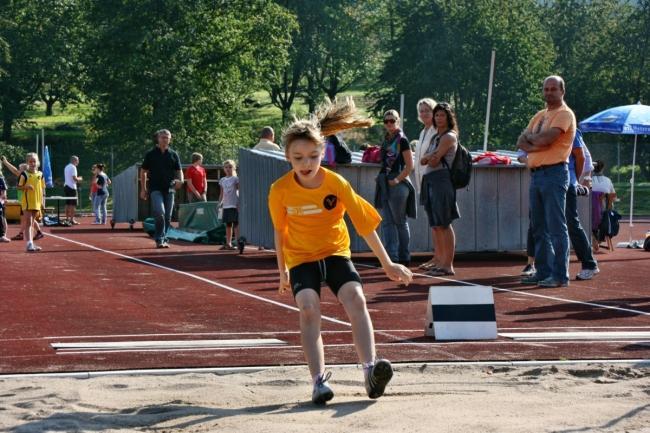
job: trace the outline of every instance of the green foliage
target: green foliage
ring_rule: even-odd
[[[25,158],[26,153],[24,148],[20,146],[12,145],[5,142],[0,141],[0,156],[4,156],[13,164],[17,166],[14,162],[21,163]]]
[[[44,127],[59,147],[55,155],[74,153],[88,155],[81,162],[105,158],[113,152],[121,168],[140,160],[151,144],[151,134],[159,128],[169,128],[184,161],[192,151],[200,151],[210,163],[236,156],[237,148],[254,144],[261,126],[268,124],[279,130],[292,114],[304,115],[324,98],[354,92],[358,105],[371,106],[374,113],[399,106],[399,94],[405,94],[406,134],[415,139],[421,127],[416,120],[415,101],[426,96],[451,102],[457,111],[463,142],[473,149],[481,146],[484,127],[491,49],[497,50],[490,125],[490,148],[510,148],[535,111],[544,106],[540,93],[542,79],[549,74],[562,74],[567,84],[566,100],[580,120],[605,108],[637,102],[650,103],[650,0],[400,0],[111,0],[10,0],[0,5],[0,120],[7,143],[33,146],[32,128]],[[616,142],[621,143],[622,165],[631,163],[630,137],[593,134],[587,137],[595,155],[611,163],[618,158]],[[85,100],[92,113],[81,122],[70,112],[65,126],[59,112],[49,119],[29,111],[40,98],[60,110],[68,101]],[[640,168],[639,178],[650,179],[650,150],[646,137],[640,137],[636,161]],[[353,143],[379,140],[383,128],[378,124],[374,129],[347,133]],[[261,91],[267,91],[271,99],[258,97]]]
[[[620,175],[622,178],[631,177],[632,173],[632,165],[626,165],[622,166],[616,166],[612,167],[610,171],[612,176]],[[639,165],[635,165],[634,168],[635,177],[639,176],[641,172]]]
[[[313,112],[317,104],[326,96],[332,99],[359,82],[372,80],[379,66],[378,45],[373,20],[376,2],[360,2],[353,0],[298,0],[294,1],[278,0],[278,2],[292,12],[299,26],[293,28],[291,49],[286,63],[280,64],[267,75],[266,87],[274,105],[281,109],[283,114],[283,121],[287,121],[296,98],[301,96],[307,105],[309,112]]]
[[[487,98],[490,56],[493,47],[496,51],[496,71],[494,81],[490,137],[491,145],[503,148],[514,143],[517,135],[526,125],[533,113],[541,107],[540,87],[554,56],[551,42],[540,23],[538,7],[532,2],[491,1],[487,0],[474,1],[466,0],[453,2],[412,0],[398,3],[390,21],[403,20],[403,24],[396,26],[398,32],[378,84],[374,92],[378,99],[375,109],[378,113],[385,109],[399,107],[399,95],[403,93],[407,102],[405,109],[407,135],[415,137],[421,127],[414,121],[417,117],[415,102],[423,97],[430,96],[437,100],[450,101],[456,110],[460,126],[462,140],[472,148],[476,148],[482,140]]]
[[[634,216],[650,216],[650,183],[635,183],[634,194]],[[629,216],[631,190],[629,182],[623,182],[619,183],[615,183],[614,186],[618,199],[614,206],[620,214]],[[627,220],[625,223],[627,227]]]
[[[2,136],[5,141],[10,141],[14,123],[23,117],[26,109],[32,105],[35,100],[47,95],[64,101],[69,95],[70,88],[74,87],[81,75],[81,68],[78,61],[81,38],[84,33],[80,28],[81,24],[77,0],[16,0],[5,3],[0,10],[0,38],[8,44],[10,57],[3,62],[1,53],[3,44],[0,44],[0,68],[7,73],[0,75],[0,111],[3,127]]]
[[[113,145],[122,156],[125,165],[138,161],[150,146],[152,133],[161,128],[171,129],[175,146],[185,161],[194,150],[218,158],[228,153],[241,144],[242,132],[233,127],[233,120],[245,96],[261,85],[259,77],[273,65],[275,58],[282,58],[290,41],[287,29],[292,21],[290,16],[281,8],[269,1],[217,1],[201,0],[191,1],[123,0],[119,2],[98,2],[87,0],[88,21],[95,30],[90,37],[86,49],[90,80],[86,91],[96,100],[97,108],[91,119],[99,145]]]

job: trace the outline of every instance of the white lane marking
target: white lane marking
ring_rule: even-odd
[[[500,337],[511,338],[518,341],[536,341],[559,340],[605,340],[638,339],[650,341],[650,332],[640,332],[630,331],[626,332],[618,331],[613,332],[538,332],[528,333],[524,332],[516,333],[499,333]]]
[[[52,234],[49,236],[97,251],[123,258],[157,268],[189,277],[220,288],[264,302],[272,304],[292,311],[299,312],[298,308],[293,306],[269,299],[246,292],[206,278],[145,260],[104,249],[88,244],[80,242]],[[328,316],[322,315],[322,320],[346,326],[351,328],[351,324]]]
[[[286,342],[276,339],[231,339],[227,340],[173,340],[141,341],[106,341],[102,342],[84,341],[68,343],[51,343],[50,346],[56,350],[111,350],[136,350],[165,349],[208,348],[247,347],[264,347],[282,345],[286,345]]]
[[[625,308],[620,307],[589,302],[580,301],[552,296],[538,294],[496,287],[492,286],[495,291],[499,291],[511,293],[518,295],[522,295],[563,302],[600,308],[618,311],[633,313],[637,315],[650,316],[650,312]],[[413,275],[416,275],[433,279],[437,279],[450,282],[455,282],[467,285],[476,286],[483,286],[483,284],[472,283],[458,279],[454,279],[439,277],[433,277],[429,275],[414,272]],[[354,265],[370,268],[381,269],[373,265],[356,264]]]
[[[440,342],[397,342],[375,343],[377,347],[385,347],[390,348],[400,346],[407,347],[421,347],[429,350],[437,348],[441,346],[482,346],[489,345],[493,346],[510,345],[537,347],[549,347],[553,345],[583,345],[592,346],[598,344],[609,346],[613,344],[625,344],[646,345],[650,343],[645,340],[630,340],[623,339],[619,340],[559,340],[533,341],[517,341],[513,340],[491,341],[462,341]],[[265,351],[276,350],[302,350],[302,345],[285,345],[281,346],[274,346],[256,347],[252,346],[232,347],[210,348],[188,348],[178,349],[172,348],[166,349],[162,348],[144,349],[99,350],[57,351],[56,355],[85,355],[119,353],[163,352],[232,351],[239,350],[248,351],[261,349]],[[337,344],[324,344],[327,349],[337,348],[354,348],[354,343],[339,343]],[[464,359],[463,357],[454,357],[458,359]]]

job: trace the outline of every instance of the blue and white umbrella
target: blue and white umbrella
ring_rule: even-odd
[[[631,240],[631,231],[633,214],[634,194],[634,184],[637,142],[637,136],[641,134],[650,134],[650,106],[644,105],[639,102],[636,104],[616,107],[605,110],[594,115],[586,119],[578,124],[583,132],[598,132],[618,134],[634,135],[634,145],[632,167],[632,175],[630,181],[631,186],[629,223],[630,231],[630,242]]]

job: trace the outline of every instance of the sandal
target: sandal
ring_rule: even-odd
[[[223,245],[222,246],[220,249],[221,250],[234,250],[237,248],[233,246]]]
[[[418,266],[418,269],[428,270],[433,269],[438,267],[437,263],[432,259]]]
[[[452,276],[456,273],[442,268],[434,268],[432,269],[426,273],[429,276],[435,277],[448,276]]]

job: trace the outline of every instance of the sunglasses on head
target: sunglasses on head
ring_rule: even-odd
[[[384,119],[383,122],[385,124],[391,123],[393,124],[397,121],[394,119]]]

